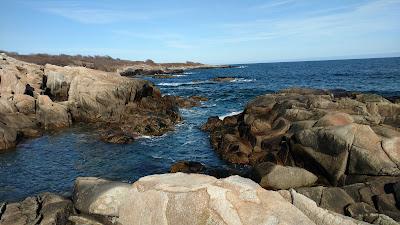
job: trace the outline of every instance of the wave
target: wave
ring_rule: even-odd
[[[229,81],[232,82],[252,82],[256,81],[256,79],[252,79],[238,78],[234,78],[236,79]]]
[[[193,82],[176,82],[168,83],[168,82],[156,84],[159,86],[170,86],[175,87],[180,86],[191,85],[202,84],[213,83],[215,82],[205,81],[195,81],[197,82],[191,81]]]
[[[237,115],[243,112],[241,111],[233,111],[235,112],[231,112],[227,114],[220,116],[219,115],[219,119],[223,120],[225,118],[231,116]]]
[[[174,77],[185,77],[188,75],[185,73],[183,74],[178,74],[172,76]]]
[[[182,74],[189,75],[196,74],[193,72],[185,72]]]
[[[237,68],[241,69],[246,68],[249,66],[240,65],[242,66],[238,66]]]

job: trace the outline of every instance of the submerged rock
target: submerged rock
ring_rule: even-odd
[[[228,82],[233,81],[237,78],[233,77],[218,77],[210,79],[213,81],[220,82]]]

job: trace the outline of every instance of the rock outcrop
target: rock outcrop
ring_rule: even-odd
[[[87,224],[94,225],[107,224],[130,225],[138,224],[143,225],[182,224],[221,224],[232,225],[239,224],[243,225],[276,224],[289,225],[293,224],[316,225],[365,225],[369,224],[386,225],[398,224],[393,219],[363,205],[350,204],[347,209],[353,213],[358,213],[359,220],[354,219],[320,207],[316,202],[301,193],[301,190],[288,190],[274,191],[266,190],[251,180],[236,175],[221,179],[205,175],[197,174],[172,173],[144,177],[132,184],[118,182],[92,177],[76,178],[72,200],[48,193],[34,197],[30,197],[19,203],[0,204],[0,224],[4,225],[13,224],[53,224],[57,225],[74,224]]]
[[[318,185],[327,186],[360,185],[364,182],[378,180],[382,177],[391,177],[398,183],[400,172],[399,160],[400,156],[400,104],[392,102],[378,95],[307,89],[288,89],[277,93],[260,96],[248,103],[245,109],[241,114],[225,118],[221,120],[217,117],[211,117],[201,129],[210,132],[210,141],[214,149],[226,160],[233,163],[254,165],[256,179],[264,187],[274,189],[286,189],[312,185],[314,181]],[[349,209],[354,215],[361,210],[372,211],[367,207],[356,203],[362,202],[366,203],[377,211],[396,219],[399,215],[394,191],[373,191],[363,200],[356,199],[341,188],[331,188],[324,191],[324,198],[316,200],[319,206],[345,215],[347,206],[352,205]],[[319,196],[320,187],[315,187],[312,196]],[[282,170],[281,175],[274,175],[274,170]],[[317,175],[318,179],[312,178],[311,174]],[[366,188],[361,193],[369,193]]]
[[[0,225],[28,225],[32,224],[45,225],[60,225],[69,224],[68,218],[74,211],[73,205],[71,200],[65,198],[51,193],[45,193],[35,197],[29,197],[24,200],[20,202],[14,203],[7,203],[0,204]]]
[[[180,119],[177,103],[166,97],[162,97],[160,91],[150,82],[143,80],[124,77],[116,73],[111,73],[80,67],[63,67],[51,65],[41,66],[23,62],[1,54],[0,59],[0,150],[11,148],[15,147],[17,141],[20,137],[37,135],[41,129],[57,129],[67,127],[77,121],[107,123],[107,127],[119,132],[129,133],[133,136],[141,134],[150,135],[161,135],[167,131],[171,130]]]

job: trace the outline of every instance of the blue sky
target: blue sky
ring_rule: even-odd
[[[101,55],[108,55],[121,58],[142,60],[148,58],[164,62],[193,60],[208,63],[238,63],[363,57],[374,56],[400,56],[400,0],[278,0],[274,1],[246,0],[228,0],[176,1],[162,0],[108,1],[104,0],[88,1],[44,1],[0,0],[0,49],[25,53],[35,53]]]

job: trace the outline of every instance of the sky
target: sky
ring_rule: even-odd
[[[26,54],[33,53],[99,55],[108,55],[116,58],[136,60],[152,59],[158,62],[181,62],[187,60],[215,64],[327,59],[400,56],[400,0],[263,0],[133,0],[129,1],[87,0],[74,1],[60,0],[49,1],[39,0],[0,0],[0,49]]]

